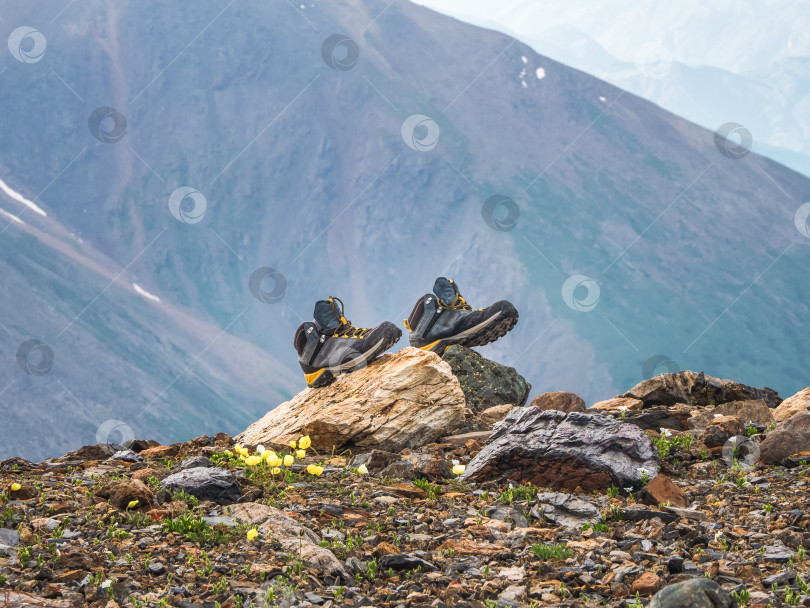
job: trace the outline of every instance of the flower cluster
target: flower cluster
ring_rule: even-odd
[[[307,434],[297,440],[290,440],[291,453],[285,454],[278,454],[274,449],[267,449],[262,445],[258,445],[252,455],[248,448],[235,444],[233,450],[241,462],[249,468],[258,467],[265,465],[270,468],[270,473],[274,476],[279,475],[283,469],[290,469],[297,459],[302,461],[306,456],[306,451],[311,445],[311,439]],[[324,469],[319,465],[311,464],[306,469],[308,473],[318,476],[322,474]],[[221,454],[227,458],[234,457],[233,452],[226,451]]]

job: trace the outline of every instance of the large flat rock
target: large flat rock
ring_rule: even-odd
[[[450,366],[436,354],[412,348],[406,348],[395,354],[384,355],[360,370],[340,376],[329,386],[315,389],[307,388],[248,427],[236,440],[248,445],[263,444],[283,444],[308,434],[315,448],[323,451],[353,448],[366,450],[375,449],[397,452],[405,448],[416,448],[451,434],[464,423],[465,396]]]
[[[515,409],[501,422],[495,426],[486,446],[470,461],[462,478],[477,482],[510,480],[570,492],[580,486],[586,493],[595,490],[603,491],[614,485],[621,487],[640,487],[642,474],[639,469],[645,469],[650,477],[654,476],[660,464],[658,452],[647,435],[637,426],[603,415],[573,412],[567,414],[556,410],[543,411],[533,407]]]

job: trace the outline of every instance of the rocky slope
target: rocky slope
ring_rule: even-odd
[[[624,396],[618,402],[638,404],[567,412],[538,405],[579,403],[577,395],[554,393],[524,408],[501,402],[478,413],[468,406],[477,396],[464,393],[449,364],[434,354],[408,348],[336,380],[346,399],[334,390],[306,390],[291,401],[304,410],[332,421],[328,427],[295,422],[296,411],[276,419],[281,431],[261,420],[243,433],[244,446],[223,433],[165,446],[152,441],[92,445],[36,464],[16,457],[0,462],[0,598],[4,605],[48,608],[173,606],[195,608],[234,606],[520,607],[524,606],[696,608],[809,605],[810,500],[807,489],[810,453],[810,412],[800,409],[780,422],[761,426],[728,413],[767,415],[778,408],[762,400],[693,404],[684,387],[700,401],[708,384],[729,397],[760,391],[775,403],[779,395],[739,384],[690,373],[660,375],[628,392],[642,396],[658,390],[664,405]],[[416,398],[437,391],[436,377],[441,377],[449,414],[444,436],[410,433],[394,447],[386,430],[411,428],[431,409]],[[687,407],[685,430],[676,424],[645,431],[641,413]],[[508,369],[483,360],[494,376],[521,386]],[[359,425],[352,405],[365,398],[373,415]],[[667,406],[665,389],[679,390],[688,403]],[[482,362],[474,352],[456,349],[455,363]],[[787,445],[782,456],[763,461],[770,444]],[[398,381],[405,376],[415,380],[409,388]],[[730,411],[704,416],[720,406]],[[398,411],[385,415],[386,402]],[[268,433],[266,445],[253,442]]]

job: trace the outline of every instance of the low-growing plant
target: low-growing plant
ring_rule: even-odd
[[[607,489],[606,493],[608,497],[613,498],[617,497],[620,493],[620,488],[616,486],[612,486]]]
[[[573,551],[567,548],[565,543],[559,544],[552,544],[542,543],[532,545],[531,550],[536,556],[542,560],[557,559],[565,559],[569,557],[573,554]]]
[[[430,500],[436,500],[439,487],[430,484],[427,479],[420,478],[413,481],[414,485],[419,488],[426,492],[427,495]]]
[[[736,600],[737,604],[742,607],[747,606],[750,601],[750,593],[746,588],[738,592],[732,590],[731,594],[734,600]]]

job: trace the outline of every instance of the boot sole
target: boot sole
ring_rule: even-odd
[[[361,355],[340,365],[327,368],[322,368],[310,374],[304,374],[309,388],[318,388],[326,386],[330,384],[335,380],[337,375],[354,371],[365,366],[372,360],[376,358],[397,343],[402,333],[397,337],[387,339],[383,338],[373,347]]]
[[[502,337],[516,325],[519,316],[516,311],[514,316],[503,316],[499,312],[488,320],[459,334],[438,340],[425,346],[417,347],[423,350],[427,350],[442,355],[446,349],[453,345],[457,344],[467,347],[481,346],[493,342]]]

